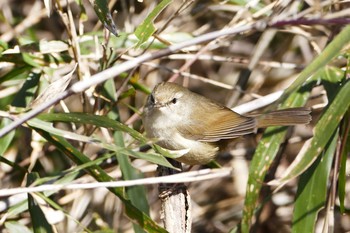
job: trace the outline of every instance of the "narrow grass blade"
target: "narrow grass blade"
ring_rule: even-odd
[[[99,127],[110,128],[115,130],[119,130],[127,133],[134,138],[140,142],[144,144],[146,144],[148,140],[141,134],[135,130],[117,121],[116,121],[104,116],[100,116],[84,113],[56,113],[52,114],[50,113],[48,114],[41,114],[41,115],[37,117],[42,120],[47,121],[56,122],[54,121],[63,122],[71,122],[85,124],[89,124],[94,125]]]
[[[349,109],[346,114],[344,118],[343,124],[341,130],[341,142],[342,149],[340,155],[341,155],[341,159],[338,178],[338,193],[339,199],[340,211],[343,215],[345,212],[345,204],[346,188],[345,190],[347,177],[346,172],[346,162],[350,155],[350,109]]]
[[[138,152],[131,148],[121,147],[111,143],[104,142],[103,140],[93,136],[87,136],[81,135],[68,131],[60,129],[55,128],[50,124],[46,122],[39,119],[31,119],[28,123],[30,126],[42,129],[51,134],[63,137],[67,139],[70,139],[88,143],[93,143],[103,148],[119,153],[141,159],[167,167],[174,168],[164,157],[159,154],[150,152],[148,153]],[[115,130],[119,130],[128,133],[136,139],[142,143],[145,143],[146,141],[142,134],[128,127],[117,121],[111,119],[107,117],[88,114],[80,113],[70,113],[66,114],[65,113],[61,114],[43,114],[39,116],[39,118],[50,121],[71,122],[77,123],[90,124],[106,128],[111,128]],[[164,156],[170,157],[169,153],[161,151]]]
[[[31,101],[33,100],[35,92],[36,92],[40,78],[41,75],[38,73],[30,73],[22,87],[16,95],[12,103],[12,106],[24,108],[28,106]]]
[[[129,198],[133,205],[134,205],[139,209],[144,212],[144,213],[149,214],[149,207],[146,196],[147,196],[146,191],[144,186],[136,186],[132,187],[127,187],[126,189],[127,197]],[[141,178],[144,178],[142,174],[136,169],[132,166],[128,157],[122,153],[116,156],[116,157],[119,163],[121,171],[122,171],[124,181],[125,180],[129,180]],[[115,132],[114,135],[114,139],[117,145],[121,147],[125,147],[124,142],[123,135],[119,132]],[[138,225],[134,225],[134,231],[137,233],[141,233],[146,232]]]
[[[338,131],[332,135],[330,143],[326,147],[325,149],[312,166],[308,168],[306,172],[301,175],[298,185],[292,223],[292,233],[305,232],[315,232],[315,224],[317,219],[317,215],[320,210],[325,207],[327,194],[327,189],[329,181],[329,176],[336,148],[338,136]]]
[[[314,129],[314,136],[305,143],[302,149],[292,164],[288,168],[280,178],[269,182],[270,185],[277,186],[283,185],[285,183],[301,174],[303,172],[311,165],[324,149],[334,132],[338,126],[345,113],[348,109],[350,105],[350,81],[346,81],[344,84],[340,84],[341,89],[337,91],[335,97],[329,104],[322,115]]]
[[[54,232],[51,225],[48,222],[45,216],[45,215],[37,202],[32,195],[28,193],[28,207],[32,222],[33,228],[34,233],[52,233]],[[35,179],[39,178],[39,175],[36,173],[29,173],[27,179],[27,185],[29,185],[35,181]]]
[[[108,6],[108,1],[106,0],[89,0],[93,6],[96,14],[106,29],[107,29],[113,34],[118,37],[117,28],[109,11]]]
[[[282,97],[281,96],[281,100],[287,98],[291,92],[292,92],[299,87],[312,75],[317,71],[325,67],[334,57],[338,55],[343,47],[349,43],[350,39],[350,26],[346,26],[333,40],[323,51],[317,58],[302,71],[298,77],[285,91]]]
[[[244,206],[243,213],[243,217],[241,223],[241,232],[249,232],[253,216],[256,209],[260,191],[265,178],[266,173],[272,163],[280,148],[280,145],[284,140],[286,133],[286,127],[269,127],[265,132],[261,140],[260,141],[250,165],[246,196]],[[303,106],[306,102],[316,79],[319,77],[317,75],[312,79],[298,91],[291,94],[289,98],[285,102],[283,106],[286,107],[296,107]]]
[[[6,221],[4,225],[6,230],[10,233],[32,233],[32,231],[28,228],[20,223],[19,222],[11,221]]]
[[[117,196],[122,201],[125,206],[125,210],[128,217],[139,224],[141,226],[147,231],[154,232],[166,232],[163,228],[159,226],[147,215],[132,204],[126,197],[123,188],[109,188],[109,190]],[[79,165],[90,162],[92,161],[63,138],[58,136],[53,136],[47,132],[37,128],[34,129],[39,133],[48,141],[57,147],[61,151],[65,154],[75,163]],[[108,175],[105,171],[98,166],[94,165],[85,169],[88,173],[98,181],[111,181],[114,179]]]
[[[156,29],[153,22],[155,19],[160,13],[160,12],[164,10],[169,3],[170,5],[171,0],[162,0],[152,11],[142,23],[136,28],[135,33],[136,37],[140,40],[139,41],[136,46],[137,47],[141,45],[147,41],[153,34],[156,30]]]

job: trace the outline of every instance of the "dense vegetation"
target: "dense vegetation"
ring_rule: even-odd
[[[216,162],[205,166],[184,167],[183,175],[177,181],[188,178],[202,178],[202,181],[186,182],[192,208],[187,210],[191,217],[193,232],[350,232],[349,201],[349,161],[350,93],[349,70],[350,13],[346,1],[254,1],[234,0],[222,1],[164,0],[160,1],[36,0],[25,1],[7,0],[0,3],[0,232],[7,232],[152,232],[164,232],[158,188],[159,181],[166,181],[171,178],[155,179],[157,166],[173,167],[166,158],[173,156],[155,145],[145,137],[140,116],[147,96],[155,85],[162,81],[174,81],[240,112],[262,112],[280,108],[305,106],[311,108],[313,121],[309,124],[292,127],[272,127],[234,141],[227,152],[219,155]],[[118,183],[114,184],[101,182],[137,180],[138,184]],[[78,184],[92,184],[84,188]]]

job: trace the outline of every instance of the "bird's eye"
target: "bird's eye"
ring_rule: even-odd
[[[171,102],[174,104],[178,103],[177,102],[177,98],[173,98]]]

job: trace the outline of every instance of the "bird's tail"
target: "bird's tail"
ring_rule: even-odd
[[[311,111],[309,108],[301,107],[297,108],[293,108],[278,110],[259,115],[256,117],[257,121],[257,127],[259,128],[263,128],[271,126],[288,126],[300,124],[308,124],[311,120],[311,114],[310,116]]]

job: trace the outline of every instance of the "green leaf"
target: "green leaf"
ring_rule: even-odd
[[[79,170],[80,171],[85,168],[100,163],[100,161],[111,157],[111,155],[107,156],[101,157],[89,163],[85,163],[81,165],[75,167],[71,170],[67,171],[63,171],[60,175],[49,177],[37,178],[31,185],[35,186],[47,183],[54,184],[65,184],[70,183],[74,180],[76,179],[79,174]],[[10,207],[7,213],[7,218],[11,218],[21,213],[29,209],[28,208],[27,199],[26,199]],[[52,206],[68,215],[63,209],[56,205],[53,205],[39,193],[36,193]],[[57,192],[58,191],[45,191],[44,193],[45,197],[53,194]],[[80,223],[70,216],[70,218],[77,222],[78,226],[79,224]],[[19,199],[21,198],[20,196]]]
[[[53,230],[51,226],[48,222],[45,216],[45,215],[37,202],[32,195],[33,194],[28,193],[28,207],[32,222],[34,233],[53,233]],[[27,179],[27,186],[31,186],[29,185],[34,182],[39,176],[37,173],[29,173]]]
[[[12,205],[7,211],[6,213],[8,218],[14,217],[23,212],[27,210],[28,208],[28,204],[27,199],[24,201],[22,201]],[[25,196],[22,200],[26,197],[26,194],[22,194]]]
[[[28,76],[32,67],[30,66],[20,66],[13,69],[1,77],[0,82],[0,84],[6,81],[13,80],[17,80],[26,79]]]
[[[83,3],[83,0],[76,0],[76,3],[79,5],[80,9],[79,14],[80,12],[79,17],[79,18],[82,22],[86,22],[88,19],[88,18],[85,7]]]
[[[88,114],[82,113],[57,113],[53,114],[43,114],[38,117],[40,119],[31,119],[27,124],[33,127],[40,128],[52,134],[66,138],[89,143],[93,143],[98,145],[103,148],[119,153],[148,161],[167,167],[174,168],[164,157],[159,154],[155,153],[147,153],[139,152],[123,147],[121,147],[111,143],[107,143],[101,140],[96,137],[90,136],[85,136],[74,133],[64,130],[55,128],[50,124],[47,123],[40,120],[41,119],[48,121],[72,122],[77,123],[90,124],[106,128],[111,128],[115,130],[120,130],[129,134],[139,141],[145,144],[148,141],[140,133],[128,127],[117,121],[109,119],[108,117]],[[162,151],[162,155],[169,157],[171,157],[171,154]]]
[[[5,227],[9,233],[32,233],[32,231],[27,228],[27,227],[23,225],[19,222],[12,221],[8,221],[4,223]]]
[[[25,108],[26,107],[30,104],[29,103],[33,100],[35,93],[37,89],[41,74],[37,73],[30,73],[27,79],[20,90],[19,90],[12,103],[12,106]]]
[[[146,230],[152,232],[166,232],[163,228],[159,226],[147,215],[134,206],[125,196],[123,188],[109,188],[109,190],[117,196],[118,196],[125,206],[127,216],[135,221]],[[39,128],[34,129],[43,136],[46,140],[54,145],[61,151],[65,154],[74,162],[79,165],[91,162],[91,160],[86,156],[69,143],[63,138],[59,136],[54,136],[44,131]],[[85,169],[88,173],[98,181],[103,182],[113,181],[113,178],[108,175],[105,171],[98,166],[94,165]]]
[[[115,84],[113,79],[108,79],[103,85],[103,87],[102,94],[108,99],[112,102],[113,102],[117,101],[116,96],[116,89]]]
[[[90,143],[95,142],[102,142],[92,137],[81,135],[68,131],[60,129],[54,128],[51,123],[46,122],[39,119],[33,118],[35,119],[32,119],[27,122],[29,126],[37,128],[41,128],[41,129],[54,135],[61,136],[65,138],[74,140],[82,142]]]
[[[8,45],[5,41],[1,40],[0,41],[0,52],[1,54],[4,50],[8,49]]]
[[[37,68],[41,68],[40,65],[41,64],[39,64],[33,59],[37,58],[32,55],[28,53],[21,53],[21,55],[23,59],[24,62],[29,65]]]
[[[41,193],[37,193],[36,195],[40,198],[42,199],[48,204],[55,209],[60,211],[66,215],[70,220],[74,221],[77,225],[81,227],[81,229],[83,229],[85,230],[81,232],[91,233],[93,232],[89,230],[86,225],[83,224],[79,221],[73,217],[63,208],[58,204],[43,194]],[[53,193],[55,193],[52,191],[47,191]]]
[[[148,161],[152,163],[158,164],[163,166],[175,169],[163,156],[170,157],[172,156],[164,153],[161,153],[162,155],[155,153],[147,153],[139,152],[131,150],[123,150],[119,148],[121,147],[111,144],[107,144],[109,145],[104,144],[104,147],[109,150],[113,151],[117,153],[122,153],[126,155],[141,159]]]
[[[330,43],[322,52],[319,56],[315,59],[302,71],[298,77],[285,91],[282,97],[281,96],[281,100],[287,98],[289,94],[299,87],[312,75],[317,71],[320,69],[324,68],[334,57],[338,55],[343,47],[349,43],[350,39],[350,26],[346,26]]]
[[[281,178],[269,182],[270,185],[282,185],[292,179],[296,177],[306,170],[316,159],[324,149],[340,122],[350,105],[350,81],[346,81],[345,84],[339,84],[339,90],[335,93],[336,95],[334,99],[329,103],[327,107],[324,111],[322,115],[314,129],[314,136],[306,142],[300,152],[297,156],[293,162],[286,170],[282,175]]]
[[[303,232],[315,232],[315,224],[317,219],[317,215],[320,210],[325,207],[327,194],[327,189],[329,181],[330,170],[332,165],[337,143],[338,135],[337,132],[332,135],[330,143],[325,147],[325,151],[318,158],[307,171],[302,174],[298,183],[298,190],[296,196],[295,206],[293,215],[292,226],[292,232],[296,233]]]
[[[139,39],[138,44],[137,42],[136,47],[138,47],[147,41],[153,34],[156,30],[154,23],[153,23],[155,19],[160,13],[162,11],[166,8],[166,6],[172,2],[172,0],[163,0],[158,4],[146,18],[136,29],[135,32],[136,37]]]
[[[119,130],[127,133],[134,138],[140,142],[144,144],[146,144],[148,140],[141,134],[135,130],[117,121],[107,118],[109,117],[95,115],[84,113],[55,113],[53,114],[50,113],[46,114],[42,114],[37,117],[40,119],[46,121],[50,121],[54,122],[57,121],[62,122],[66,122],[70,123],[71,122],[85,124],[89,124],[94,125],[99,127],[110,128],[115,130]]]
[[[14,138],[16,130],[13,130],[6,135],[0,138],[0,162],[4,163],[14,168],[18,171],[20,171],[24,173],[26,173],[26,169],[20,166],[16,163],[9,160],[4,157],[3,156],[3,155],[7,150],[10,145],[10,144]],[[3,128],[12,122],[10,119],[4,118],[1,120],[0,129]]]
[[[132,87],[122,93],[119,97],[119,101],[120,100],[131,97],[131,96],[135,96],[136,94],[136,92],[134,88]],[[135,110],[134,112],[136,112]]]
[[[149,215],[149,206],[147,200],[147,196],[146,191],[144,186],[135,186],[133,187],[127,187],[126,192],[128,197],[132,203],[134,205],[140,210]],[[132,166],[128,157],[122,153],[116,156],[120,166],[124,180],[131,180],[140,178],[144,178],[142,174],[136,169]],[[114,137],[116,144],[121,147],[125,147],[123,136],[120,131],[114,132]],[[140,233],[144,232],[140,226],[134,224],[134,228],[135,232]]]
[[[12,131],[8,134],[2,137],[0,137],[0,156],[3,155],[8,148],[14,137],[15,133],[14,129],[13,131]],[[1,120],[0,127],[1,128],[3,128],[12,122],[10,119],[4,118]]]
[[[339,172],[338,179],[338,192],[340,207],[340,211],[343,215],[345,212],[345,206],[344,201],[345,203],[346,189],[345,190],[347,178],[346,171],[346,164],[348,157],[350,153],[350,122],[350,108],[345,115],[341,129],[341,146],[342,150],[340,152],[340,156],[341,156]]]
[[[257,203],[262,185],[264,182],[265,176],[279,150],[281,145],[285,138],[286,132],[287,127],[270,127],[266,129],[266,130],[256,149],[256,150],[250,165],[248,182],[243,212],[243,217],[241,223],[241,232],[249,232],[250,227],[253,216],[257,206]],[[308,81],[308,83],[301,87],[299,91],[292,93],[286,101],[282,104],[283,108],[299,107],[305,104],[312,88],[318,78],[316,75]]]
[[[108,1],[106,0],[90,0],[90,1],[94,8],[96,14],[106,29],[107,29],[113,34],[116,36],[118,36],[118,32],[108,8]]]

